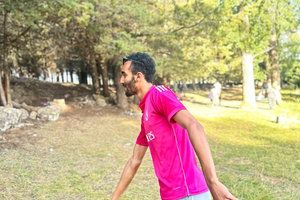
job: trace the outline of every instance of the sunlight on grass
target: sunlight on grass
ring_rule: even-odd
[[[133,147],[140,130],[140,117],[106,113],[102,115],[93,110],[85,117],[86,111],[82,109],[79,113],[63,116],[56,122],[47,123],[40,127],[28,131],[37,134],[37,143],[32,143],[29,135],[25,132],[27,139],[23,141],[21,148],[9,149],[4,155],[0,156],[0,199],[109,199],[120,178],[124,166],[132,154]],[[201,96],[194,94],[201,103],[182,102],[204,127],[211,149],[219,178],[235,196],[242,200],[271,200],[275,199],[290,200],[300,200],[300,194],[300,125],[299,120],[300,104],[295,102],[300,96],[284,90],[283,95],[284,103],[272,111],[269,110],[267,101],[259,102],[259,110],[251,112],[237,109],[241,102],[237,100],[223,100],[220,107],[211,107],[207,104],[200,104],[207,100],[206,94]],[[144,199],[151,200],[160,199],[158,181],[155,175],[151,158],[148,150],[142,164],[132,182],[120,200]],[[283,115],[287,118],[284,124],[276,123],[276,118]],[[50,147],[54,151],[49,151]]]

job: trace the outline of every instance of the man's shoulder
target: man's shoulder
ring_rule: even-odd
[[[166,86],[162,85],[158,86],[154,86],[156,87],[154,88],[152,93],[151,94],[151,99],[159,99],[164,100],[165,98],[169,99],[171,97],[172,99],[172,97],[176,98],[176,96],[171,89]]]
[[[154,93],[158,94],[164,92],[170,91],[171,90],[167,87],[163,85],[159,85],[161,86],[155,86],[154,92],[155,91]]]

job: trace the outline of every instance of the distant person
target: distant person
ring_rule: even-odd
[[[164,86],[158,86],[152,85],[152,80],[155,73],[155,62],[148,54],[142,53],[135,53],[123,58],[122,75],[119,83],[123,84],[126,96],[137,95],[141,101],[139,105],[143,113],[141,120],[141,130],[137,138],[132,157],[128,161],[124,168],[121,178],[112,196],[111,200],[117,200],[128,186],[136,173],[149,146],[156,175],[159,181],[161,198],[164,200],[192,199],[211,200],[211,194],[215,200],[237,200],[217,178],[213,161],[207,140],[203,128],[184,106],[181,102],[177,100],[176,95],[168,88]],[[198,156],[203,173],[198,166],[195,154]]]
[[[260,93],[256,96],[256,100],[258,101],[265,100],[265,97],[262,92],[258,92]]]
[[[219,106],[220,105],[219,102],[219,94],[217,88],[213,88],[212,90],[211,88],[210,98],[211,96],[211,103],[213,104],[210,104],[214,107],[215,106]]]
[[[209,94],[209,96],[208,96],[210,100],[211,106],[213,102],[213,94],[212,90]]]
[[[179,91],[182,91],[183,89],[183,85],[181,81],[179,81],[178,86]]]
[[[219,100],[219,104],[218,102],[219,106],[221,102],[221,98],[222,86],[221,84],[218,80],[215,84],[214,82],[214,88],[216,88],[216,91],[218,95]]]
[[[181,91],[179,97],[180,101],[182,101],[186,99],[186,97],[183,91]]]
[[[268,86],[268,82],[267,84],[266,78],[263,82],[262,86],[263,90],[263,94],[265,97],[266,98],[267,98],[268,92],[267,93]]]
[[[283,89],[284,85],[284,83],[282,79],[280,82],[280,88]]]

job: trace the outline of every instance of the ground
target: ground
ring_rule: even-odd
[[[104,108],[96,107],[88,107],[78,108],[72,106],[68,112],[62,114],[57,122],[36,122],[34,126],[14,128],[0,134],[5,140],[0,140],[0,198],[5,199],[109,199],[121,175],[124,166],[131,155],[135,141],[140,129],[140,115],[124,115],[123,111],[113,106],[108,106]],[[208,92],[200,91],[186,94],[188,98],[194,97],[194,103],[187,101],[182,102],[204,127],[211,149],[219,178],[229,189],[236,196],[240,199],[273,199],[300,200],[300,195],[299,187],[300,183],[300,130],[298,114],[300,110],[299,102],[300,96],[289,91],[284,96],[285,103],[273,111],[269,111],[267,101],[258,103],[259,111],[244,111],[239,109],[241,88],[233,88],[224,91],[220,107],[211,108],[208,104]],[[148,151],[139,170],[133,181],[121,199],[146,199],[153,200],[160,199],[158,182],[155,176],[149,151]],[[285,115],[287,121],[283,124],[276,123],[276,117]]]

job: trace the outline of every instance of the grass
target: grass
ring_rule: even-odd
[[[7,141],[0,141],[0,199],[109,199],[121,175],[124,166],[131,155],[136,138],[140,128],[140,117],[118,114],[122,111],[112,108],[102,109],[76,109],[62,115],[57,122],[41,123],[34,127],[20,128],[13,129],[0,135],[5,135]],[[272,199],[300,200],[300,127],[298,114],[300,110],[299,102],[300,96],[290,91],[283,91],[284,103],[271,112],[266,101],[258,103],[259,110],[255,112],[239,110],[240,101],[238,99],[239,89],[225,92],[221,107],[212,108],[207,105],[207,94],[187,94],[188,97],[194,96],[198,103],[184,102],[186,106],[204,127],[208,138],[219,178],[228,188],[232,193],[240,199],[249,200],[258,199],[267,200]],[[150,153],[148,151],[140,168],[133,181],[120,200],[134,199],[138,200],[142,199],[153,200],[160,199],[158,182],[155,176]],[[286,124],[275,124],[278,115],[286,115]]]

